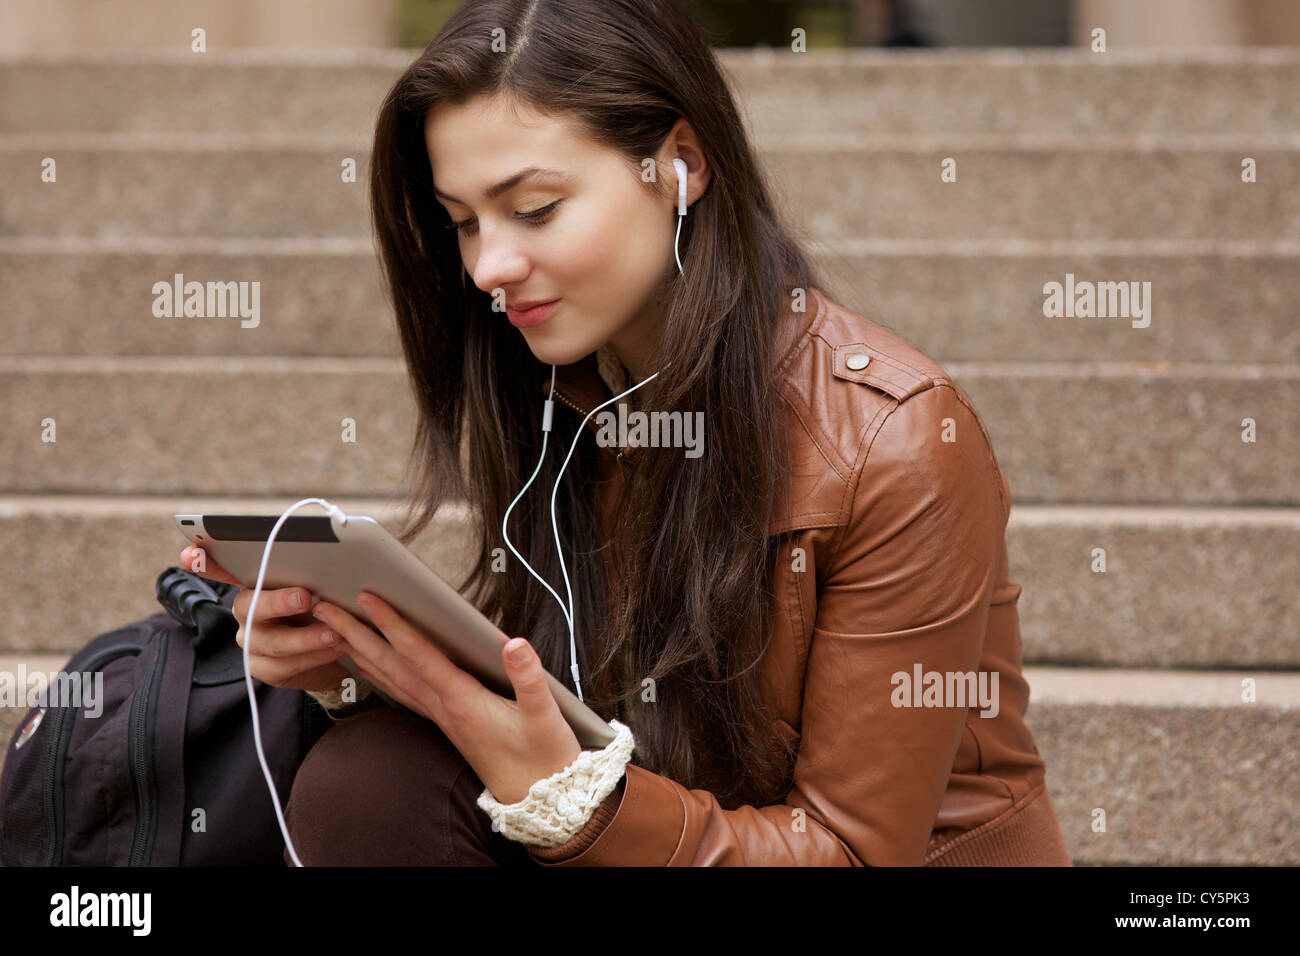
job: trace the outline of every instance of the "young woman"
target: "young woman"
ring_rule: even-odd
[[[1020,587],[1007,579],[1008,489],[977,413],[941,367],[891,332],[835,303],[777,214],[757,157],[705,36],[670,0],[480,0],[461,9],[391,89],[378,118],[370,177],[374,224],[420,419],[414,457],[420,468],[402,538],[410,542],[446,500],[467,499],[479,519],[476,563],[462,590],[513,639],[503,649],[516,700],[493,693],[448,661],[380,600],[366,605],[389,645],[341,609],[318,605],[319,627],[283,626],[298,588],[266,593],[258,603],[253,676],[316,693],[337,719],[300,768],[287,809],[291,837],[306,864],[826,865],[1069,864],[1037,749],[1023,719],[1028,701],[1016,612]],[[704,423],[694,449],[615,440],[590,412],[623,393],[628,409]],[[583,751],[544,686],[543,668],[575,690],[618,734],[604,751]],[[342,652],[404,709],[339,699]],[[552,432],[543,432],[544,402],[553,395]]]

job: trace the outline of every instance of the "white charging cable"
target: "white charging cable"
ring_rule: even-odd
[[[256,749],[259,761],[273,800],[277,821],[294,866],[303,867],[290,838],[282,810],[279,795],[267,763],[261,738],[259,712],[249,667],[255,609],[259,598],[268,564],[270,552],[277,533],[288,517],[296,510],[306,504],[316,503],[327,509],[331,516],[337,515],[344,526],[347,522],[347,515],[335,505],[322,498],[313,497],[298,501],[282,514],[273,527],[267,541],[247,617],[247,629],[243,641],[243,663],[245,680],[252,714]]]

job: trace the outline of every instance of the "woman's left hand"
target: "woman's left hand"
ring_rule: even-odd
[[[344,609],[320,601],[312,613],[337,633],[365,679],[391,698],[436,723],[499,802],[508,805],[525,799],[532,784],[568,767],[583,750],[561,712],[546,682],[541,660],[527,641],[518,637],[503,644],[503,662],[517,698],[512,701],[486,688],[476,677],[453,664],[433,643],[378,597],[363,591],[357,600],[386,641]],[[517,662],[511,657],[513,651],[523,658]]]

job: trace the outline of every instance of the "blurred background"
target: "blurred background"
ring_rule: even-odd
[[[975,400],[1012,490],[1009,546],[1032,696],[1028,721],[1046,761],[1048,784],[1076,864],[1300,864],[1300,601],[1300,479],[1300,3],[1283,0],[871,0],[800,2],[687,2],[714,41],[786,213],[834,280],[831,297],[899,333],[942,363]],[[414,421],[391,312],[380,288],[365,196],[374,113],[389,86],[457,4],[426,0],[8,0],[0,5],[0,532],[0,587],[10,626],[0,637],[0,671],[56,669],[93,636],[157,611],[153,582],[185,546],[170,517],[181,510],[274,513],[311,494],[386,519],[399,512]],[[152,286],[183,280],[259,283],[260,319],[155,317]],[[1044,285],[1069,281],[1149,283],[1148,325],[1122,318],[1045,317]],[[467,562],[468,515],[449,507],[415,546],[444,576],[459,582]],[[7,738],[23,711],[0,707],[0,730]]]
[[[1191,47],[1253,45],[1295,45],[1300,42],[1300,5],[1291,0],[820,0],[689,0],[683,3],[721,47],[787,46],[792,28],[805,29],[810,46],[1087,46],[1092,28],[1102,24],[1123,47]],[[0,9],[0,52],[41,52],[175,48],[176,37],[200,22],[221,48],[309,49],[339,47],[423,47],[459,5],[458,0],[188,0],[168,4],[157,0],[8,0]]]

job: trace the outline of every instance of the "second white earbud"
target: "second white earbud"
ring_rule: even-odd
[[[678,157],[672,160],[677,176],[678,216],[685,216],[687,211],[686,197],[687,189],[687,167],[684,161]]]

